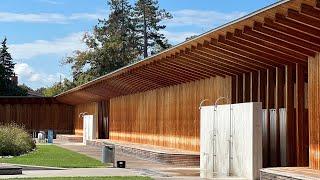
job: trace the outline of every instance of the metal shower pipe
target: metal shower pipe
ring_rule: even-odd
[[[229,117],[230,125],[229,129],[230,127],[230,131],[229,138],[231,138],[227,141],[229,141],[229,170],[228,175],[230,176],[232,175],[231,171],[232,167],[232,159],[233,161],[232,153],[233,143],[232,145],[233,141],[233,126],[231,114],[232,110],[232,105],[229,98],[227,97],[220,97],[215,101],[214,108],[215,106],[215,111],[217,110],[217,106],[219,101],[223,99],[226,99],[229,104],[230,109],[229,110],[229,114],[230,112]]]

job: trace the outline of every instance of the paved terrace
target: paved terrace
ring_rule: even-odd
[[[126,161],[127,166],[127,170],[130,170],[135,173],[139,175],[143,175],[147,176],[156,177],[157,179],[161,179],[165,178],[174,179],[178,178],[179,179],[183,178],[190,179],[199,179],[199,167],[181,167],[174,165],[170,165],[158,163],[142,159],[133,156],[129,156],[118,152],[116,154],[116,160],[122,160]],[[86,146],[81,143],[67,143],[56,141],[55,140],[55,144],[61,147],[84,154],[96,159],[101,160],[102,151],[100,147],[96,146]],[[144,146],[144,148],[155,148],[153,147],[148,147]]]

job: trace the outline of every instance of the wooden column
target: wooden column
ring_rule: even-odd
[[[267,77],[266,96],[266,104],[267,116],[266,133],[268,137],[269,147],[268,146],[269,158],[269,166],[277,166],[276,158],[277,158],[275,153],[277,153],[275,148],[276,147],[272,146],[272,141],[270,141],[270,133],[271,125],[270,127],[271,122],[270,117],[270,109],[273,109],[275,104],[274,103],[275,80],[275,74],[274,76],[275,70],[273,69],[268,69],[267,72]]]
[[[256,72],[250,72],[250,102],[258,102],[258,84],[259,86],[258,79],[258,73]]]
[[[305,79],[304,68],[301,64],[296,64],[296,92],[295,96],[296,100],[296,138],[297,162],[297,166],[307,166],[308,164],[308,142],[306,142],[306,136],[308,136],[308,120],[304,117],[305,109],[304,105],[305,103],[304,99],[305,95],[305,90],[304,85]]]
[[[236,77],[236,81],[237,93],[236,92],[237,96],[237,103],[239,103],[243,102],[243,76],[241,75],[237,75]]]
[[[250,102],[250,91],[251,93],[250,84],[250,73],[244,73],[243,76],[243,102]]]
[[[266,107],[266,83],[267,85],[266,80],[266,71],[262,70],[261,70],[259,71],[258,72],[258,102],[261,102],[262,104],[262,108],[265,109]]]
[[[283,108],[284,106],[284,69],[280,67],[277,67],[276,70],[276,77],[275,96],[275,103],[276,115],[275,124],[274,122],[275,127],[271,128],[275,130],[275,139],[272,141],[274,141],[275,149],[275,162],[277,165],[275,166],[280,166],[281,164],[280,153],[281,155],[280,146],[280,116],[279,111],[280,113],[280,108]]]
[[[318,53],[315,58],[309,58],[308,63],[308,97],[309,119],[309,129],[310,137],[309,146],[310,150],[309,159],[310,161],[309,166],[313,169],[315,169],[320,170],[320,161],[319,157],[320,153],[320,130],[319,132],[320,126],[320,95],[319,91],[320,87],[320,53]]]
[[[106,133],[105,134],[105,138],[108,139],[110,138],[110,99],[106,99],[108,100],[105,100],[105,114],[103,124],[104,122],[103,126]]]
[[[262,143],[263,161],[263,166],[264,168],[269,166],[269,135],[267,127],[269,124],[269,123],[268,119],[263,118],[267,115],[264,114],[262,121],[263,132],[262,133]],[[258,102],[261,102],[263,111],[265,111],[266,105],[266,90],[267,80],[266,71],[262,70],[261,70],[259,71],[258,72]]]
[[[280,165],[285,166],[295,166],[296,164],[296,159],[295,161],[296,152],[293,150],[296,149],[296,143],[295,128],[296,130],[294,115],[294,74],[292,65],[286,65],[285,68],[285,99],[286,117],[286,121],[285,125],[286,125],[285,129],[286,131],[285,144],[280,144],[284,146],[283,151],[285,152],[281,153],[286,155],[287,156],[280,158],[284,160],[284,162]]]
[[[237,103],[237,76],[232,76],[231,79],[231,103]]]

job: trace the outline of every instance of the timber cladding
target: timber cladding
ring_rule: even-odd
[[[78,135],[82,135],[83,131],[83,117],[79,115],[81,114],[79,113],[85,113],[85,112],[89,115],[94,115],[96,118],[98,114],[98,103],[94,102],[90,102],[90,103],[79,104],[74,106],[74,126],[75,134]]]
[[[309,159],[310,163],[309,164],[312,169],[316,169],[320,170],[320,130],[319,132],[320,124],[320,110],[319,112],[320,106],[320,96],[319,92],[320,86],[320,54],[319,52],[315,58],[309,58],[308,69],[308,77],[309,89],[308,87],[309,103],[309,141],[310,145],[309,150]]]
[[[228,75],[227,77],[214,77],[174,86],[167,87],[141,93],[117,97],[110,100],[110,138],[114,140],[128,141],[132,142],[155,145],[194,151],[199,151],[199,137],[200,133],[199,108],[199,103],[204,99],[208,99],[210,104],[213,104],[218,97],[222,96],[227,97],[231,97],[231,79]]]
[[[23,125],[27,130],[31,131],[35,131],[52,129],[58,133],[74,133],[73,116],[74,110],[72,106],[51,101],[52,100],[44,100],[40,98],[35,100],[30,98],[15,98],[17,99],[10,98],[9,100],[6,98],[1,98],[0,109],[0,124],[15,123],[19,125]],[[4,103],[9,101],[11,103]]]

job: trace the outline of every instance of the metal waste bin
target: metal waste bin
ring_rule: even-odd
[[[113,163],[113,166],[115,166],[115,146],[110,144],[111,145],[107,145],[103,146],[102,151],[102,163]]]

